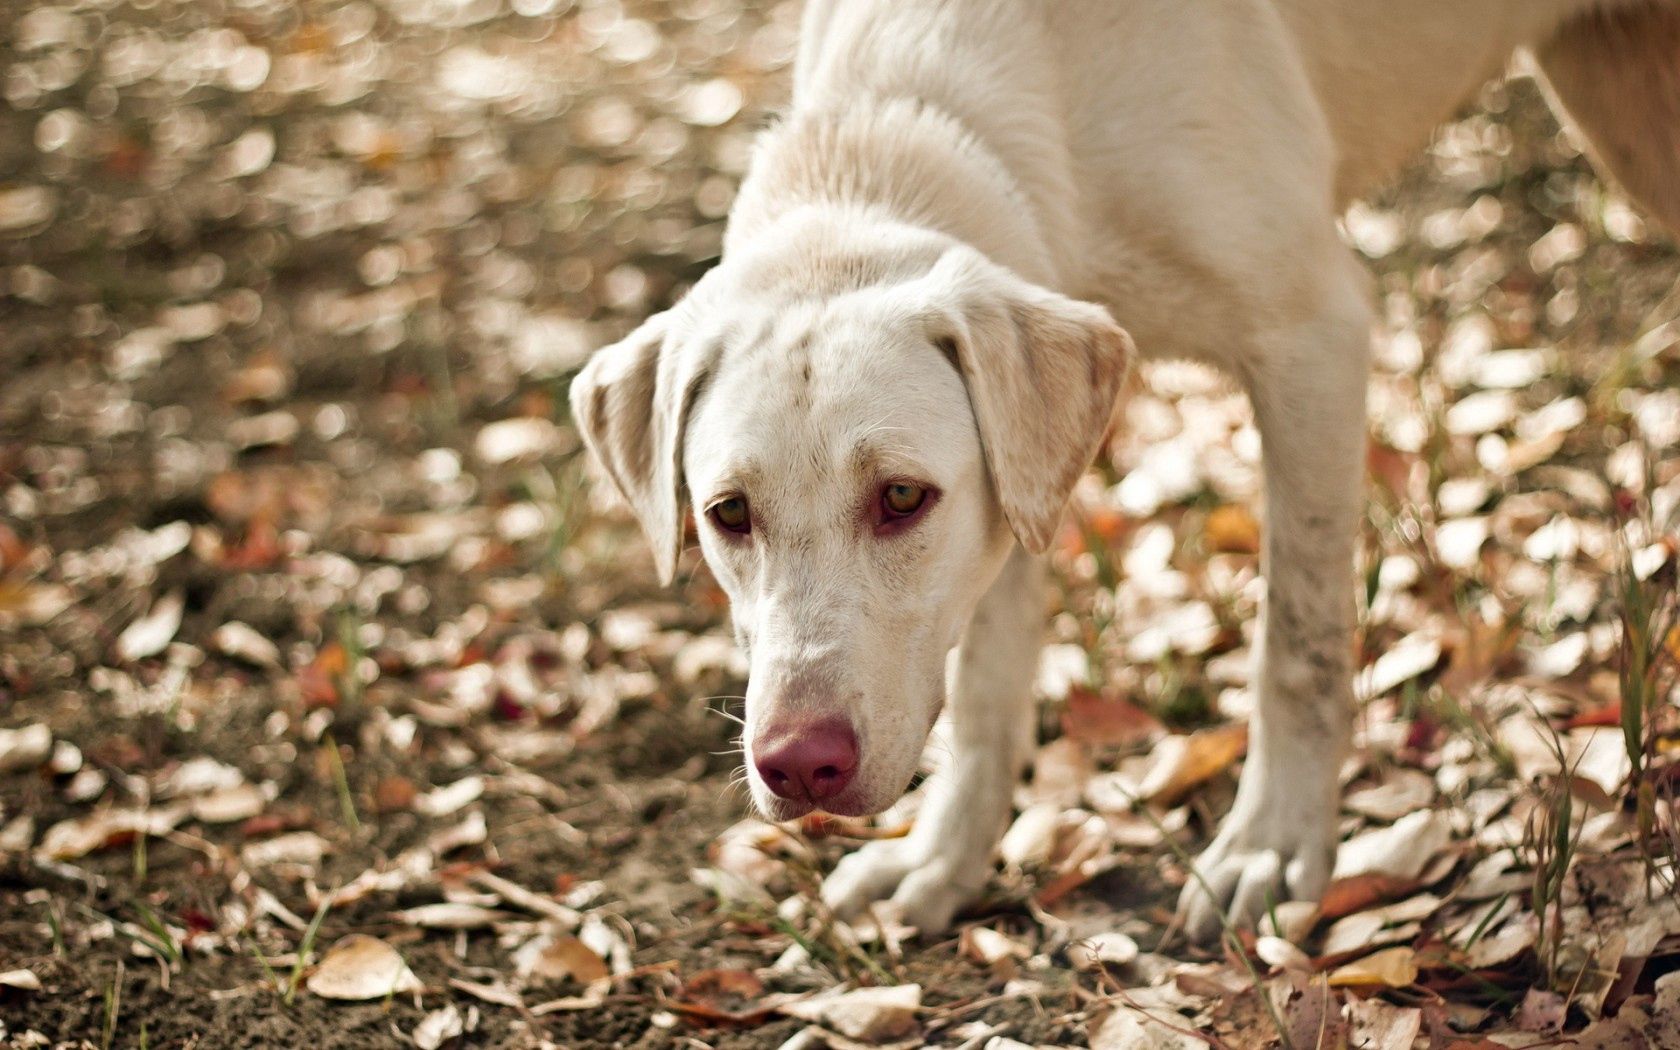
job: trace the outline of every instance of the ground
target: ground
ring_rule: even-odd
[[[565,410],[564,385],[588,352],[675,297],[709,265],[753,134],[784,96],[798,7],[717,0],[407,0],[403,3],[153,2],[30,7],[0,20],[0,725],[0,1037],[13,1046],[181,1047],[946,1045],[1499,1046],[1585,1032],[1582,1045],[1680,1045],[1680,911],[1672,897],[1676,827],[1675,571],[1680,485],[1680,253],[1597,178],[1522,77],[1487,89],[1390,193],[1346,216],[1348,239],[1372,261],[1381,311],[1361,607],[1362,721],[1348,780],[1341,874],[1321,915],[1281,907],[1264,935],[1200,953],[1170,935],[1170,903],[1233,789],[1256,604],[1255,438],[1242,399],[1205,370],[1162,365],[1143,376],[1054,556],[1060,609],[1041,676],[1041,750],[989,894],[953,936],[916,939],[884,920],[856,929],[785,908],[848,848],[912,818],[759,825],[731,780],[739,677],[720,594],[691,550],[675,589],[659,590],[635,527],[585,465]],[[813,998],[839,986],[902,989],[881,1002]]]

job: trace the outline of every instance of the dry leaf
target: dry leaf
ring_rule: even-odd
[[[959,939],[959,951],[964,957],[986,965],[994,965],[1004,960],[1013,958],[1024,959],[1031,954],[1029,947],[1001,932],[984,926],[971,926],[964,929]]]
[[[1093,746],[1124,746],[1154,739],[1164,733],[1164,728],[1157,718],[1139,706],[1118,697],[1110,697],[1079,685],[1068,688],[1066,703],[1062,713],[1062,727],[1067,738]]]
[[[1425,810],[1410,814],[1390,826],[1361,834],[1343,843],[1339,848],[1333,878],[1344,879],[1370,874],[1397,879],[1415,879],[1451,840],[1451,815],[1445,811]]]
[[[267,794],[255,785],[243,784],[238,786],[213,791],[192,799],[190,803],[190,814],[193,819],[206,823],[217,824],[230,823],[249,819],[261,813],[269,801]]]
[[[54,825],[46,831],[36,851],[38,856],[51,860],[73,860],[110,845],[129,842],[135,835],[161,836],[173,830],[187,814],[185,806],[173,805],[142,810],[122,809],[100,810],[79,818],[73,818]]]
[[[418,990],[423,986],[396,950],[379,939],[361,934],[352,934],[342,938],[331,946],[307,981],[306,986],[310,992],[323,998],[350,1001],[365,1001]]]
[[[1048,863],[1054,850],[1056,834],[1063,815],[1063,806],[1054,802],[1041,802],[1028,807],[1019,815],[1000,841],[997,851],[1005,863],[1018,868],[1043,866]]]
[[[1263,935],[1255,939],[1255,955],[1272,967],[1303,970],[1310,969],[1311,961],[1305,952],[1289,941],[1277,936]]]
[[[1412,1050],[1422,1028],[1422,1012],[1418,1008],[1395,1006],[1375,997],[1362,999],[1355,997],[1348,1004],[1347,1008],[1351,1022],[1351,1044],[1364,1050]]]
[[[1090,1037],[1090,1050],[1206,1050],[1208,1044],[1194,1034],[1191,1022],[1178,1015],[1163,1012],[1160,1016],[1122,1005],[1108,1015]]]
[[[778,1010],[783,1014],[830,1028],[848,1038],[862,1041],[881,1042],[906,1036],[917,1027],[916,1015],[921,1004],[921,987],[915,983],[895,986],[864,988],[851,991],[837,991],[782,1005]]]
[[[48,726],[42,723],[35,723],[16,729],[0,729],[0,772],[17,772],[38,767],[47,761],[52,752],[53,736]]]
[[[184,611],[184,594],[179,591],[172,591],[156,602],[146,614],[133,621],[118,637],[115,644],[115,654],[120,661],[130,662],[152,656],[163,651],[174,638],[181,624]]]
[[[1208,514],[1205,525],[1205,541],[1209,550],[1215,552],[1253,554],[1259,552],[1261,533],[1260,524],[1249,509],[1243,505],[1229,504],[1215,508]]]
[[[1364,786],[1347,792],[1343,804],[1345,809],[1383,822],[1397,821],[1408,814],[1428,808],[1436,798],[1436,786],[1433,778],[1417,769],[1390,769],[1380,784]]]
[[[487,928],[511,918],[511,913],[470,903],[454,902],[442,902],[390,912],[390,917],[397,921],[424,928],[465,930]]]
[[[1363,987],[1384,986],[1396,988],[1411,986],[1416,980],[1419,972],[1412,947],[1399,946],[1386,949],[1340,967],[1329,975],[1329,984],[1334,987]]]
[[[1095,971],[1104,965],[1125,966],[1136,960],[1140,950],[1134,939],[1120,932],[1105,932],[1082,938],[1068,945],[1066,950],[1069,960],[1076,969],[1082,971]]]
[[[314,832],[303,831],[284,834],[265,840],[248,844],[241,851],[241,861],[246,868],[260,869],[276,864],[297,864],[311,867],[319,864],[321,860],[331,849],[331,844]]]
[[[1152,764],[1139,786],[1138,795],[1141,800],[1170,805],[1196,786],[1229,768],[1246,750],[1248,735],[1247,725],[1237,724],[1200,730],[1187,736],[1167,736],[1157,744],[1152,755]]]
[[[1355,681],[1355,695],[1361,699],[1370,699],[1382,695],[1404,683],[1433,670],[1440,662],[1443,651],[1440,639],[1430,634],[1421,632],[1402,639],[1360,672]]]
[[[514,955],[514,970],[521,978],[553,981],[573,980],[586,985],[610,975],[609,966],[602,956],[575,936],[557,933],[545,933],[526,943]]]
[[[1518,1026],[1523,1031],[1550,1034],[1561,1031],[1568,1011],[1568,1001],[1561,995],[1553,991],[1537,988],[1529,988],[1515,1018]]]
[[[1411,878],[1399,878],[1381,874],[1368,873],[1335,879],[1327,888],[1319,905],[1322,917],[1334,919],[1364,911],[1379,902],[1396,898],[1412,892],[1418,888],[1418,880]]]
[[[460,1010],[451,1002],[441,1009],[428,1013],[415,1028],[410,1038],[418,1050],[438,1050],[447,1042],[463,1034],[467,1028]]]
[[[245,623],[230,620],[214,630],[210,637],[210,644],[216,651],[254,666],[268,668],[278,667],[280,660],[280,652],[276,644]]]
[[[458,811],[482,796],[486,784],[482,777],[474,775],[465,777],[451,784],[439,787],[415,797],[413,807],[417,812],[434,817],[445,816]]]
[[[765,990],[763,982],[750,971],[735,969],[714,969],[697,972],[685,981],[676,997],[668,1002],[671,1008],[709,1024],[723,1023],[740,1025],[758,1023],[772,1012],[775,1004],[761,1002]]]
[[[1309,981],[1284,1007],[1284,1022],[1292,1050],[1347,1050],[1349,1043],[1349,1027],[1343,1016],[1340,997],[1332,991],[1323,976]]]

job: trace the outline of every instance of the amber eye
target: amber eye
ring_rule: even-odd
[[[715,503],[709,510],[711,518],[719,528],[729,532],[744,534],[751,531],[751,519],[746,499],[739,497],[732,497]]]
[[[895,483],[886,486],[882,492],[882,504],[888,518],[905,517],[915,513],[923,504],[927,495],[927,490],[917,485],[906,483]]]

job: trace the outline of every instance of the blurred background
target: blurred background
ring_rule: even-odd
[[[1193,849],[1232,792],[1257,598],[1257,441],[1241,396],[1204,368],[1154,365],[1133,390],[1109,456],[1086,480],[1054,563],[1061,588],[1041,680],[1043,750],[1021,803],[1061,807],[995,886],[984,927],[1014,947],[999,956],[968,938],[914,947],[791,925],[773,909],[848,845],[903,824],[755,825],[729,782],[740,675],[718,591],[691,550],[678,588],[659,591],[635,526],[582,463],[564,388],[587,354],[675,298],[710,264],[755,131],[785,98],[800,5],[729,0],[163,0],[12,4],[0,11],[0,885],[0,1019],[5,1035],[133,1046],[315,1044],[536,1046],[780,1045],[804,1024],[758,1007],[765,995],[856,979],[927,986],[921,1042],[965,1046],[970,1022],[1031,1045],[1080,1045],[1097,1029],[1096,978],[1062,954],[1071,928],[1155,946],[1182,862],[1162,835]],[[1461,956],[1393,985],[1395,1010],[1429,990],[1467,1031],[1516,1025],[1534,989],[1560,1024],[1582,1025],[1675,967],[1680,921],[1636,911],[1565,915],[1576,856],[1617,871],[1674,852],[1673,580],[1680,487],[1680,255],[1602,183],[1523,78],[1486,89],[1389,194],[1346,215],[1347,237],[1373,264],[1380,310],[1361,605],[1364,718],[1346,830],[1353,837],[1427,810],[1430,862],[1387,893],[1449,895],[1480,869],[1498,890],[1378,925],[1395,945],[1548,926],[1465,982]],[[1602,932],[1635,916],[1657,924],[1639,956],[1606,956]],[[1574,831],[1554,886],[1534,832],[1548,819]],[[1164,784],[1146,821],[1106,787]],[[1028,991],[1009,991],[1015,957],[1041,959]],[[1195,1023],[1234,1040],[1243,1018],[1202,1014]],[[763,970],[796,942],[811,961]],[[1324,925],[1296,939],[1326,958]]]

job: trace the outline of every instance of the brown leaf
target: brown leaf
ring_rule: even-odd
[[[1229,504],[1215,508],[1208,514],[1204,528],[1206,545],[1212,552],[1254,554],[1260,552],[1261,526],[1248,507],[1236,504]]]
[[[394,774],[383,778],[377,783],[374,793],[375,807],[382,812],[392,812],[406,810],[412,808],[419,791],[413,781],[405,777]]]
[[[1416,982],[1418,970],[1413,949],[1404,945],[1382,950],[1338,968],[1329,975],[1329,984],[1334,987],[1407,987]]]
[[[774,1004],[763,1004],[759,1002],[765,991],[762,981],[750,971],[737,969],[712,969],[697,972],[684,982],[677,996],[666,1004],[672,1009],[704,1022],[746,1025],[762,1023],[773,1011]]]
[[[1349,1027],[1342,1014],[1342,1006],[1339,996],[1332,992],[1326,979],[1321,975],[1307,983],[1284,1007],[1284,1022],[1289,1038],[1289,1045],[1298,1050],[1347,1050],[1349,1043]]]
[[[1104,695],[1081,685],[1076,684],[1070,687],[1062,714],[1062,729],[1068,738],[1093,746],[1124,746],[1156,738],[1165,731],[1158,719],[1142,708],[1124,699]]]
[[[1377,903],[1402,897],[1420,888],[1416,879],[1400,878],[1376,873],[1367,873],[1333,880],[1325,891],[1320,908],[1322,918],[1334,919],[1365,910]]]
[[[1516,1016],[1517,1026],[1524,1031],[1542,1033],[1555,1033],[1562,1029],[1568,1010],[1568,1003],[1562,995],[1545,989],[1529,988]]]
[[[829,993],[779,1006],[783,1014],[826,1026],[850,1039],[878,1042],[902,1037],[917,1028],[916,1014],[921,1005],[921,987],[915,983],[888,987],[875,987]]]
[[[1230,767],[1247,750],[1248,728],[1241,723],[1200,730],[1188,736],[1168,736],[1155,746],[1155,762],[1139,788],[1139,799],[1170,805],[1198,785]]]
[[[1376,998],[1360,999],[1355,996],[1347,1006],[1352,1024],[1351,1043],[1363,1050],[1412,1050],[1422,1027],[1422,1012],[1416,1008],[1395,1006]]]

